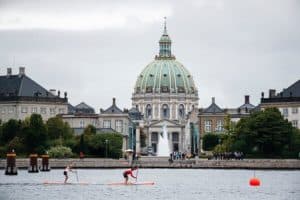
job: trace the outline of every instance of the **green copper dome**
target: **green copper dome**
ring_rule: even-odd
[[[191,75],[183,65],[174,59],[157,59],[147,65],[139,76],[136,83],[135,88],[135,93],[187,93],[192,94],[196,92],[195,84]]]
[[[171,53],[171,40],[167,32],[166,23],[165,23],[164,27],[164,31],[159,41],[159,55],[155,57],[155,60],[146,66],[142,72],[138,77],[135,86],[135,93],[181,93],[192,94],[197,93],[195,85],[192,76],[184,66],[176,60],[176,59]]]

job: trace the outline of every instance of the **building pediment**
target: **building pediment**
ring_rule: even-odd
[[[182,126],[182,125],[175,121],[164,119],[162,120],[156,121],[149,124],[149,127],[162,127],[164,124],[168,127],[173,127],[171,126],[175,127],[173,126],[179,127],[177,126]]]

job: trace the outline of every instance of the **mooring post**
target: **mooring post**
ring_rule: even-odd
[[[13,152],[7,153],[6,157],[7,155],[7,161],[6,166],[5,175],[16,175],[18,174],[16,164],[16,153],[13,151],[15,150],[11,151]]]
[[[28,172],[31,173],[35,173],[39,172],[38,165],[38,155],[36,154],[30,154],[29,158],[30,160],[30,164],[28,168]]]
[[[42,158],[42,162],[41,171],[50,171],[49,159],[49,155],[47,154],[45,154],[41,156]]]

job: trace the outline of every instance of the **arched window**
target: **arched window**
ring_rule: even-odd
[[[163,104],[162,109],[162,117],[165,118],[169,118],[169,108],[167,104]]]
[[[185,112],[184,105],[180,104],[179,106],[178,113],[180,118],[184,118],[185,114]]]
[[[146,118],[151,118],[152,114],[152,108],[150,104],[149,103],[146,107],[146,112],[145,110],[146,116]]]

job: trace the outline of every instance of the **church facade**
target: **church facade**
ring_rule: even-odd
[[[199,98],[198,95],[198,91],[191,74],[181,63],[177,61],[171,50],[171,46],[172,42],[170,37],[167,32],[166,24],[165,22],[163,34],[159,41],[159,54],[155,56],[154,60],[144,68],[137,78],[132,96],[132,106],[138,110],[143,115],[143,119],[141,120],[136,128],[136,151],[146,153],[144,152],[150,149],[155,155],[159,150],[159,142],[162,132],[162,128],[164,124],[167,126],[169,147],[170,152],[174,151],[191,152],[191,133],[190,129],[189,112],[197,111]]]

